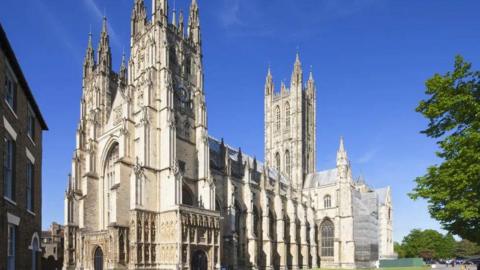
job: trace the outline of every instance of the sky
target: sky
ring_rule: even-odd
[[[334,168],[339,139],[343,135],[355,176],[363,175],[372,188],[392,186],[394,208],[394,241],[401,241],[412,228],[428,229],[440,229],[439,223],[429,217],[426,201],[412,201],[407,195],[415,186],[414,179],[424,174],[428,166],[441,162],[435,157],[436,142],[419,133],[428,123],[415,109],[420,100],[424,98],[425,81],[436,73],[444,73],[452,69],[455,55],[461,54],[477,68],[480,61],[480,20],[478,16],[480,0],[452,0],[268,0],[198,0],[200,6],[209,134],[218,138],[223,137],[229,145],[242,147],[243,151],[263,161],[263,101],[265,77],[270,65],[277,90],[282,79],[289,83],[296,52],[300,54],[305,74],[312,69],[317,87],[317,170]],[[43,228],[47,228],[52,221],[63,223],[63,200],[75,142],[75,130],[79,119],[82,67],[89,30],[93,32],[94,42],[98,44],[102,16],[108,17],[115,71],[119,69],[122,51],[129,54],[130,16],[134,0],[2,0],[0,20],[8,35],[26,77],[50,129],[44,133],[43,150]],[[190,0],[176,0],[175,8],[187,10]],[[147,0],[147,7],[150,13],[151,1]]]

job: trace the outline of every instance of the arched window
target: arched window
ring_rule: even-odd
[[[269,235],[272,240],[275,240],[276,238],[276,223],[275,216],[271,210],[269,212]]]
[[[286,150],[285,155],[285,170],[287,175],[290,176],[291,176],[291,160],[289,150]]]
[[[257,208],[257,207],[254,206],[253,211],[254,224],[253,231],[255,236],[260,237],[261,235],[261,224],[260,219],[261,221],[260,213]]]
[[[334,227],[333,223],[329,220],[325,220],[321,225],[321,256],[328,257],[333,257],[334,255]]]
[[[287,102],[285,106],[285,126],[288,130],[290,127],[290,106],[288,102]]]
[[[331,196],[329,195],[325,195],[324,198],[324,208],[331,208]]]
[[[281,126],[280,117],[281,119],[280,108],[281,107],[277,106],[275,108],[276,125],[276,131],[279,131]]]
[[[135,184],[136,188],[135,192],[136,198],[135,197],[137,206],[138,205],[142,205],[143,199],[143,182],[142,175],[140,174],[136,174],[135,177]]]
[[[67,218],[69,223],[73,223],[73,218],[74,212],[73,214],[74,209],[73,198],[69,198],[68,201],[68,209]]]
[[[277,170],[280,171],[281,161],[280,156],[281,155],[277,152],[275,156],[275,165]]]
[[[242,212],[241,207],[237,204],[239,203],[235,203],[235,230],[238,235],[240,234],[241,224]]]
[[[104,187],[105,195],[104,195],[106,215],[106,221],[104,226],[106,226],[113,221],[112,213],[113,203],[114,205],[113,199],[111,195],[111,189],[116,183],[115,168],[115,164],[119,157],[119,147],[117,142],[111,148],[108,154],[105,162],[104,173]]]
[[[192,192],[188,186],[184,185],[182,191],[182,204],[192,206],[194,206],[194,197]]]

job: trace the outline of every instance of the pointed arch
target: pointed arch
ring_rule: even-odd
[[[275,155],[275,166],[278,171],[279,172],[280,172],[281,164],[280,152],[279,154],[278,151]]]
[[[104,255],[102,250],[100,246],[97,246],[94,250],[93,259],[94,257],[94,270],[103,270],[104,262]]]
[[[196,205],[195,204],[195,202],[193,193],[189,187],[185,184],[184,184],[182,188],[182,204],[192,206]]]
[[[325,194],[323,201],[324,199],[324,208],[331,208],[331,197],[328,193],[326,196]]]
[[[103,164],[103,175],[100,188],[103,192],[102,193],[102,197],[100,201],[101,216],[103,223],[103,228],[106,228],[109,224],[115,220],[113,217],[114,215],[113,210],[115,201],[112,195],[112,188],[119,183],[116,174],[115,165],[119,158],[119,145],[117,141],[112,141],[108,146]]]
[[[255,236],[257,237],[261,237],[262,228],[261,227],[261,214],[257,207],[255,205],[253,208],[253,231]]]
[[[288,129],[290,128],[290,106],[289,102],[286,102],[285,107],[285,128]]]
[[[285,153],[285,171],[288,177],[289,176],[290,178],[291,174],[291,159],[289,150],[286,150]]]
[[[270,209],[268,214],[269,222],[269,235],[271,240],[276,240],[277,236],[276,238],[277,231],[276,233],[276,217],[272,210]]]
[[[332,221],[327,218],[321,223],[320,227],[321,243],[321,256],[324,257],[333,257],[334,255],[334,225]]]
[[[281,119],[280,107],[277,105],[275,108],[275,123],[276,131],[280,131],[281,125],[280,119]]]

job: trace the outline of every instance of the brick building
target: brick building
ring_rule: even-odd
[[[21,269],[40,269],[40,261],[41,251],[39,238],[41,231],[41,195],[42,131],[48,129],[46,124],[25,78],[2,26],[0,25],[0,135],[0,151],[3,155],[0,170],[0,270]]]

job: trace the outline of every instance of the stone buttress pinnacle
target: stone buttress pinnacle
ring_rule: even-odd
[[[344,146],[344,142],[343,135],[340,139],[339,150],[338,148],[337,155],[337,166],[341,166],[348,165],[348,158],[347,153]]]
[[[103,16],[102,29],[101,36],[98,48],[98,58],[97,62],[102,68],[111,69],[111,50],[110,46],[108,30],[107,23],[107,18]]]
[[[292,87],[294,84],[298,86],[302,84],[303,76],[302,65],[300,59],[299,53],[297,51],[296,58],[294,65],[294,69],[292,75],[291,81]]]

